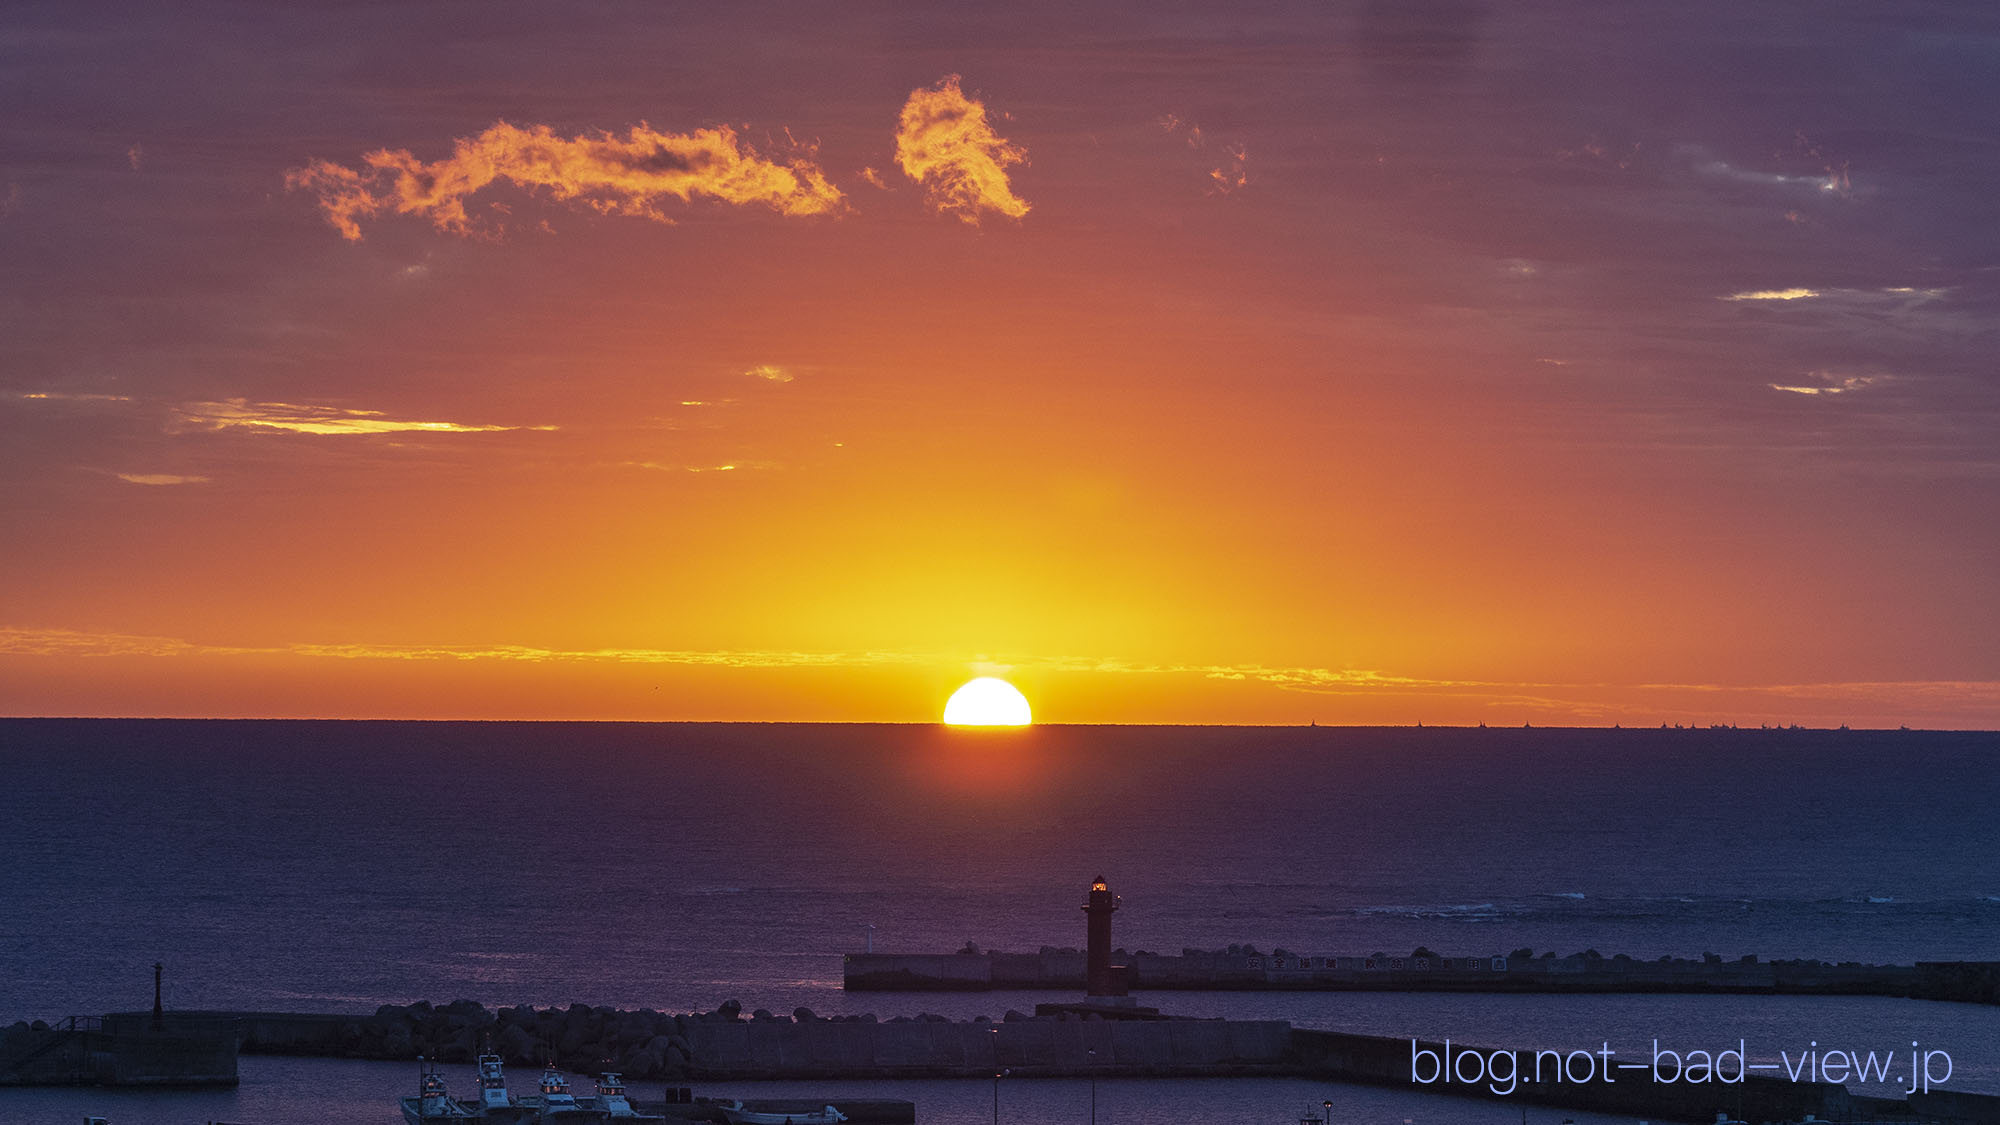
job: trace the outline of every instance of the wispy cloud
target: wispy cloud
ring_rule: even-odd
[[[733,473],[741,471],[767,470],[779,467],[777,462],[759,460],[741,460],[708,464],[694,464],[675,462],[649,461],[623,461],[624,466],[664,472],[709,473]]]
[[[215,430],[233,429],[323,435],[359,435],[407,432],[452,433],[509,431],[522,429],[553,430],[557,427],[545,425],[530,427],[438,421],[426,421],[392,418],[379,411],[347,409],[333,406],[251,402],[241,397],[215,402],[193,402],[174,406],[172,430]]]
[[[20,398],[26,400],[51,401],[95,402],[131,402],[130,396],[109,394],[88,393],[40,392],[21,393]]]
[[[1782,188],[1810,189],[1822,194],[1846,197],[1853,191],[1849,166],[1844,162],[1837,165],[1825,161],[1819,172],[1812,174],[1784,174],[1741,167],[1724,160],[1698,145],[1681,145],[1675,151],[1689,162],[1694,171],[1701,176],[1726,182]],[[1815,146],[1792,155],[1791,159],[1809,159],[1822,163],[1826,158]]]
[[[1211,193],[1226,195],[1246,186],[1250,181],[1247,171],[1247,149],[1242,145],[1237,144],[1224,147],[1226,161],[1209,172]]]
[[[1926,709],[1984,715],[2000,710],[2000,681],[1965,680],[1784,682],[1745,684],[1651,682],[1638,684],[1510,681],[1410,676],[1372,670],[1252,664],[1159,664],[1095,657],[1029,657],[1000,654],[949,654],[888,651],[690,650],[626,647],[568,649],[526,645],[330,644],[302,643],[268,646],[203,644],[166,636],[0,626],[0,656],[85,658],[102,657],[210,658],[279,656],[344,661],[646,664],[755,669],[883,667],[963,667],[984,672],[999,668],[1033,673],[1185,677],[1269,685],[1282,690],[1341,696],[1461,700],[1583,720],[1651,715],[1653,720],[1714,710],[1700,701],[1715,698],[1719,707],[1769,709],[1791,703],[1858,707],[1884,713]]]
[[[515,663],[592,662],[694,665],[752,668],[821,667],[923,663],[934,658],[914,654],[886,652],[807,652],[774,650],[712,651],[635,648],[560,649],[525,645],[322,644],[303,643],[269,646],[246,646],[202,644],[165,636],[76,630],[0,627],[0,655],[210,657],[291,655],[301,657],[352,660],[437,661],[490,661]]]
[[[1755,301],[1794,301],[1822,297],[1821,291],[1800,287],[1782,289],[1746,291],[1725,296],[1719,299],[1732,302]]]
[[[1232,142],[1219,145],[1224,160],[1207,170],[1208,195],[1227,195],[1247,185],[1250,181],[1247,169],[1247,149],[1243,144]],[[1198,152],[1207,149],[1209,138],[1198,125],[1169,112],[1158,119],[1158,124],[1165,133],[1183,140],[1187,148]]]
[[[207,483],[211,479],[205,476],[152,473],[116,473],[117,478],[132,484],[150,486],[166,486]]]
[[[795,376],[791,371],[774,364],[759,364],[748,369],[743,373],[747,376],[768,382],[787,383],[794,381]]]
[[[997,135],[988,120],[985,104],[962,93],[960,76],[951,74],[932,87],[913,90],[900,114],[895,157],[904,174],[925,186],[932,207],[976,226],[984,210],[1019,219],[1027,213],[1031,205],[1014,194],[1006,168],[1026,162],[1026,150]]]
[[[564,138],[543,124],[523,128],[501,121],[476,136],[456,139],[452,157],[427,163],[406,150],[379,150],[366,154],[359,169],[320,159],[286,174],[287,188],[315,193],[329,222],[349,241],[361,238],[360,219],[387,212],[428,217],[438,229],[465,235],[474,228],[465,204],[471,196],[502,180],[604,213],[673,222],[660,208],[669,196],[685,203],[701,198],[737,205],[760,205],[789,216],[822,215],[841,210],[844,195],[828,181],[809,153],[781,163],[762,156],[725,125],[678,135],[637,124],[622,137],[606,132]]]
[[[1829,372],[1813,372],[1814,376],[1822,381],[1818,383],[1793,385],[1774,383],[1770,384],[1771,389],[1806,396],[1830,396],[1853,392],[1888,380],[1889,376],[1869,375],[1839,375]]]

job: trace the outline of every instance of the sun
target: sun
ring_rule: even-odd
[[[969,681],[954,692],[945,706],[943,720],[945,724],[957,726],[1017,727],[1030,725],[1032,721],[1030,707],[1025,697],[1012,685],[997,677],[983,676]]]

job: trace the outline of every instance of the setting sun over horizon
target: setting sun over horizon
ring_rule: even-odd
[[[1023,727],[1032,724],[1030,703],[1019,690],[1003,679],[992,676],[979,676],[959,687],[948,700],[943,711],[942,720],[946,725],[980,727]]]

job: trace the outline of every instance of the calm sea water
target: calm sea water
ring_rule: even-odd
[[[1101,871],[1124,897],[1118,944],[1168,952],[1240,942],[1325,953],[1541,950],[1870,960],[2000,959],[2000,736],[1881,732],[1045,728],[999,734],[901,726],[0,721],[0,758],[10,796],[0,858],[0,1020],[146,1007],[153,961],[166,962],[169,1006],[355,1011],[418,999],[708,1010],[727,998],[776,1011],[997,1014],[1044,997],[843,994],[839,958],[873,934],[878,951],[1081,945],[1084,885]],[[1513,1046],[1747,1039],[1754,1054],[1846,1037],[1871,1050],[1922,1040],[1954,1051],[1956,1088],[2000,1090],[2000,1009],[1841,998],[1185,994],[1155,998],[1170,1010]]]

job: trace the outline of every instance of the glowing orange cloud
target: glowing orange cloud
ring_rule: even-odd
[[[1246,169],[1247,151],[1242,145],[1234,145],[1226,149],[1229,162],[1210,171],[1211,192],[1215,194],[1227,194],[1250,183]]]
[[[1248,149],[1240,143],[1233,143],[1222,146],[1228,161],[1208,171],[1209,184],[1208,193],[1214,195],[1226,195],[1247,185],[1251,181],[1246,169]],[[1199,151],[1207,147],[1208,139],[1199,125],[1187,121],[1169,112],[1158,120],[1159,126],[1169,135],[1177,135],[1183,138],[1188,148]]]
[[[345,409],[331,406],[278,403],[253,403],[239,397],[222,401],[186,403],[173,408],[175,429],[204,430],[243,429],[322,435],[380,434],[406,432],[488,432],[521,429],[513,426],[393,419],[378,411]],[[554,426],[539,426],[530,428],[548,430]]]
[[[207,476],[155,473],[116,473],[117,478],[132,484],[151,486],[168,486],[210,482]]]
[[[621,138],[608,132],[562,139],[546,126],[518,127],[502,121],[474,137],[457,139],[452,157],[424,163],[406,150],[378,150],[364,155],[361,170],[322,160],[286,173],[287,188],[315,192],[330,223],[349,241],[361,238],[360,218],[386,212],[428,217],[441,230],[463,234],[473,229],[465,200],[499,180],[507,180],[530,190],[543,189],[560,201],[577,201],[599,212],[673,222],[659,207],[669,195],[685,202],[702,197],[739,205],[759,204],[792,216],[827,214],[841,209],[843,196],[809,158],[781,164],[760,156],[725,125],[684,134],[660,132],[640,123]]]
[[[959,75],[949,75],[933,87],[914,90],[901,111],[897,136],[896,161],[907,176],[925,186],[931,207],[976,226],[984,209],[1015,218],[1023,217],[1031,206],[1013,193],[1006,169],[1027,159],[1025,150],[997,135],[989,123],[984,104],[962,94]]]

